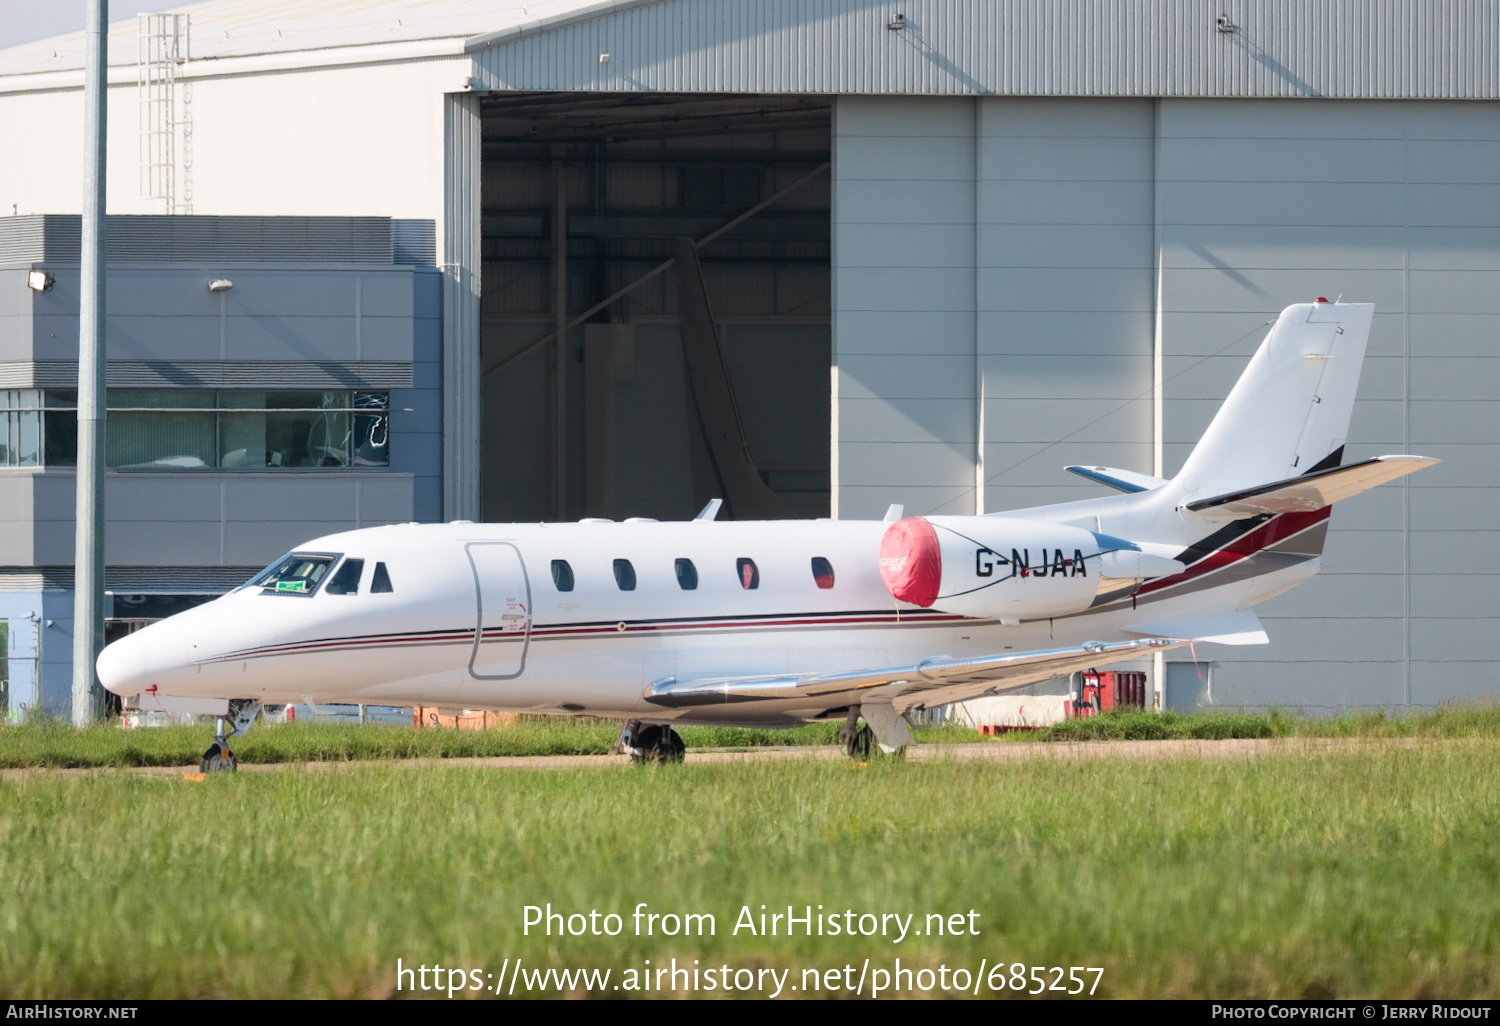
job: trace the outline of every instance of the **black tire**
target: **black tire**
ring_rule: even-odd
[[[867,762],[875,745],[874,732],[868,725],[862,725],[859,730],[845,741],[845,750],[847,755],[856,762]]]
[[[204,753],[200,763],[200,772],[204,773],[233,772],[237,771],[237,761],[231,751],[215,743]]]
[[[685,756],[685,744],[675,730],[665,725],[650,725],[641,728],[633,742],[633,746],[640,754],[632,757],[636,763],[681,763]]]

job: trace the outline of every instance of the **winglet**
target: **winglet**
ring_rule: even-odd
[[[719,511],[723,504],[722,498],[712,498],[694,519],[696,521],[714,521]]]
[[[891,504],[883,518],[883,523],[893,523],[903,518],[904,514],[904,505],[900,504]]]

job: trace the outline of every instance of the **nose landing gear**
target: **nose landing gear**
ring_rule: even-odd
[[[675,730],[665,725],[647,725],[643,727],[638,720],[631,720],[624,725],[614,750],[629,755],[633,763],[639,765],[649,763],[681,763],[685,757],[685,744]]]
[[[226,718],[218,718],[214,740],[200,761],[200,772],[205,773],[237,771],[237,760],[228,746],[229,739],[245,735],[261,707],[261,701],[254,699],[229,700],[227,722],[233,726],[226,732]]]

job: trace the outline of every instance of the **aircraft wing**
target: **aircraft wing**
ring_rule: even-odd
[[[1345,467],[1335,468],[1235,492],[1186,503],[1189,511],[1233,515],[1237,517],[1314,511],[1382,484],[1441,462],[1435,459],[1406,455],[1388,455],[1367,460]]]
[[[667,677],[648,686],[644,698],[653,704],[669,709],[764,701],[799,701],[831,707],[859,704],[863,701],[893,702],[899,711],[918,706],[936,706],[995,691],[1012,690],[1071,672],[1180,646],[1186,642],[1155,637],[1121,642],[1089,642],[1081,646],[957,659],[939,656],[912,664],[838,673],[746,678],[720,678],[683,681]]]

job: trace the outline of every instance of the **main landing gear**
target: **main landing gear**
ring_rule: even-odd
[[[633,763],[639,765],[651,763],[681,763],[685,756],[685,744],[675,730],[669,726],[652,724],[643,726],[638,720],[631,720],[624,725],[614,750],[629,755]]]
[[[889,703],[871,704],[851,706],[847,713],[845,723],[838,736],[849,758],[858,763],[866,763],[876,753],[904,758],[906,750],[913,740],[908,728],[909,722],[905,715],[896,713]],[[865,721],[862,726],[858,722],[862,715]]]
[[[231,772],[237,770],[237,760],[228,745],[229,739],[245,735],[262,706],[260,700],[252,699],[229,700],[228,716],[217,719],[215,739],[200,761],[200,773]],[[226,722],[232,726],[226,732]]]

